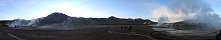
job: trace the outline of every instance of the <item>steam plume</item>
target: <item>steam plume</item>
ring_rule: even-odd
[[[158,27],[164,23],[166,23],[168,19],[167,17],[161,16],[158,21],[157,27]]]
[[[191,22],[202,23],[208,24],[208,25],[213,27],[214,28],[221,28],[221,27],[218,27],[220,23],[217,21],[221,21],[220,20],[219,14],[218,16],[215,12],[214,14],[212,9],[211,9],[209,4],[205,2],[198,0],[173,0],[172,3],[166,6],[164,6],[157,8],[151,12],[153,13],[153,14],[150,19],[152,20],[156,20],[154,21],[158,20],[161,16],[164,16],[168,18],[169,20],[166,22],[174,22],[188,20],[195,20]]]

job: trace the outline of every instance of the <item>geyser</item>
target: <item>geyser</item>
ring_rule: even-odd
[[[198,0],[173,0],[170,4],[166,6],[162,6],[158,8],[157,8],[151,12],[153,13],[153,14],[150,19],[152,20],[156,20],[154,21],[161,19],[161,16],[167,17],[168,18],[168,22],[175,22],[182,21],[191,20],[190,22],[198,23],[207,24],[210,28],[214,28],[217,29],[221,28],[219,24],[220,18],[218,14],[214,13],[212,9],[211,9],[209,4],[205,2]]]
[[[168,20],[168,18],[163,16],[161,16],[158,21],[158,24],[155,26],[160,27],[164,22],[165,24]]]

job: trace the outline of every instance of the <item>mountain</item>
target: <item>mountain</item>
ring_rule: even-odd
[[[70,16],[68,16],[62,13],[56,12],[53,13],[47,16],[42,19],[40,19],[38,24],[41,26],[44,25],[49,25],[57,23],[61,23],[68,19]]]
[[[59,12],[55,12],[45,17],[35,19],[29,20],[19,19],[13,20],[13,22],[9,25],[13,27],[13,26],[16,27],[24,27],[22,26],[31,27],[29,26],[35,27],[50,28],[66,27],[72,27],[74,25],[153,25],[158,23],[152,21],[148,19],[144,19],[138,18],[134,19],[128,18],[129,19],[123,18],[119,18],[112,16],[108,18],[91,18],[75,17],[71,17]]]
[[[62,13],[56,12],[53,13],[45,17],[35,19],[29,20],[19,19],[15,19],[11,21],[13,22],[9,24],[10,27],[14,27],[27,26],[39,26],[50,25],[58,23],[62,23],[63,21],[67,20],[67,18],[71,17],[69,16],[68,16]]]

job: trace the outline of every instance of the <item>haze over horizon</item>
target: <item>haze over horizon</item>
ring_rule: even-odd
[[[148,16],[149,18],[151,14],[152,16],[152,11],[156,8],[170,4],[170,3],[175,0],[0,0],[0,20],[5,20],[22,19],[28,19],[26,20],[34,19],[47,16],[48,15],[54,12],[60,12],[65,14],[69,16],[80,17],[84,17],[89,18],[87,17],[100,18],[106,18],[111,16],[115,16],[121,18],[139,18],[148,19]],[[219,15],[221,15],[221,4],[218,2],[221,2],[220,0],[202,0],[205,2],[210,4],[213,11]]]

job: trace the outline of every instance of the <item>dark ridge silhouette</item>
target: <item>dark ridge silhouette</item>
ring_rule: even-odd
[[[58,12],[55,12],[45,17],[39,21],[39,25],[50,25],[56,23],[61,23],[65,20],[71,16],[68,16],[62,13]]]
[[[34,26],[32,25],[37,26],[42,26],[55,24],[58,25],[60,24],[65,25],[153,25],[158,23],[156,22],[154,22],[148,19],[144,19],[138,18],[134,19],[128,18],[129,19],[125,18],[118,18],[114,16],[111,16],[107,18],[92,18],[76,17],[71,17],[59,12],[55,12],[45,17],[39,18],[34,20],[37,20],[33,22],[30,20],[20,20],[20,22],[18,18],[17,21],[15,20],[17,19],[13,20],[13,22],[17,22],[20,24],[16,25],[12,25],[15,26],[19,26],[17,25],[22,26]],[[14,23],[16,24],[18,23]]]

